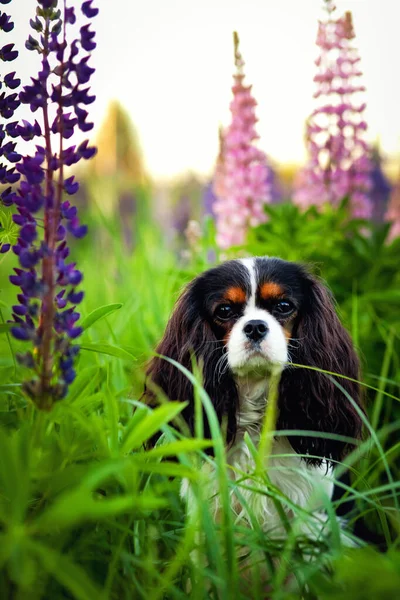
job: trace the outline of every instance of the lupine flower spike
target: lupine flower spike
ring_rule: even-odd
[[[65,178],[65,168],[94,155],[95,149],[85,141],[77,146],[65,144],[77,128],[86,133],[94,126],[87,121],[88,111],[84,108],[95,100],[87,85],[94,70],[87,64],[95,45],[93,32],[88,24],[82,25],[78,36],[69,47],[66,41],[66,29],[76,23],[75,8],[66,6],[66,0],[37,0],[36,16],[30,23],[35,35],[30,35],[26,43],[26,49],[38,52],[41,58],[41,70],[19,94],[20,103],[29,105],[31,111],[39,116],[32,122],[12,123],[5,128],[10,136],[27,141],[36,140],[35,152],[22,155],[12,155],[17,173],[21,175],[18,188],[2,198],[3,202],[13,202],[17,211],[13,218],[20,227],[18,242],[12,247],[19,260],[19,266],[9,280],[21,289],[13,309],[14,326],[11,331],[15,338],[30,342],[34,348],[19,356],[19,361],[34,371],[34,377],[24,384],[25,391],[40,409],[50,409],[53,403],[65,396],[69,385],[75,378],[74,362],[79,346],[74,342],[82,331],[77,322],[80,316],[75,307],[83,299],[83,292],[76,289],[82,280],[82,274],[73,262],[68,262],[67,232],[78,239],[86,235],[87,227],[79,222],[76,208],[64,197],[75,193],[79,186],[73,176]],[[98,13],[89,0],[80,5],[83,16],[90,19]]]
[[[235,31],[234,36],[234,51],[236,70],[234,75],[233,98],[230,106],[232,117],[231,124],[221,136],[221,150],[214,179],[214,192],[217,198],[213,208],[216,215],[217,235],[217,243],[222,248],[243,244],[248,227],[258,225],[266,220],[264,205],[271,201],[271,192],[269,168],[265,154],[255,146],[255,142],[258,138],[255,128],[257,120],[255,113],[256,102],[251,93],[251,86],[244,85],[244,63],[239,50],[239,38]]]
[[[0,180],[3,190],[0,197],[0,201],[3,206],[11,206],[15,195],[11,187],[20,179],[20,175],[16,170],[15,164],[19,161],[21,157],[16,150],[16,142],[12,141],[14,136],[15,122],[10,122],[6,125],[0,124]],[[0,114],[3,121],[10,121],[13,117],[20,103],[18,97],[17,89],[21,82],[16,76],[15,71],[6,74],[0,82]],[[18,52],[14,47],[14,43],[7,43],[0,50],[0,60],[6,63],[11,62],[18,56]],[[14,24],[6,13],[0,11],[0,30],[6,34],[13,30]],[[7,253],[10,249],[10,244],[4,243],[0,245],[0,253]],[[0,0],[0,4],[8,4],[10,0]],[[6,71],[6,64],[4,68]]]
[[[303,208],[312,205],[321,206],[326,203],[338,205],[345,196],[349,197],[352,216],[362,218],[370,218],[372,214],[372,206],[369,194],[371,186],[371,173],[373,166],[370,157],[370,149],[364,138],[367,125],[363,115],[366,105],[359,97],[366,89],[358,82],[362,74],[359,65],[360,59],[357,51],[353,45],[354,33],[351,13],[347,12],[342,18],[334,19],[333,14],[335,7],[332,0],[325,0],[328,17],[326,21],[319,23],[317,42],[321,52],[316,61],[318,71],[314,79],[316,86],[314,97],[319,104],[309,118],[306,127],[306,143],[309,155],[309,162],[305,169],[300,172],[295,185],[294,201]]]

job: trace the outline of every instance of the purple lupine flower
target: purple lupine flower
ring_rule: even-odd
[[[268,159],[267,161],[268,166],[267,177],[267,185],[270,191],[271,201],[272,204],[277,204],[283,201],[283,192],[281,183],[277,173]]]
[[[189,222],[191,218],[193,209],[192,204],[190,197],[187,193],[182,193],[178,199],[173,209],[172,214],[172,224],[175,231],[181,235],[183,235]]]
[[[350,209],[354,217],[371,218],[373,209],[370,197],[372,164],[368,144],[363,140],[367,127],[364,117],[365,104],[359,97],[366,89],[358,82],[362,74],[359,65],[360,58],[352,42],[355,36],[350,12],[346,12],[344,16],[335,20],[332,14],[335,9],[332,0],[325,0],[328,14],[327,20],[319,23],[317,43],[320,49],[320,54],[315,62],[318,68],[317,75],[313,78],[317,86],[314,97],[319,104],[309,117],[306,127],[306,143],[309,155],[309,163],[298,175],[295,182],[294,202],[303,207],[314,205],[321,206],[326,203],[338,205],[343,198],[348,196],[350,201]]]
[[[214,205],[217,200],[217,197],[214,190],[214,181],[210,180],[203,188],[202,201],[203,212],[205,216],[211,216],[213,219],[215,216],[214,209]]]
[[[386,176],[382,168],[382,164],[383,160],[379,150],[376,146],[372,151],[371,159],[373,168],[371,172],[371,178],[372,186],[370,192],[370,197],[372,202],[373,210],[372,218],[375,222],[382,223],[385,219],[385,214],[387,210],[392,189],[392,185]]]
[[[0,183],[3,189],[0,196],[0,205],[9,206],[13,204],[15,193],[12,186],[19,180],[20,176],[16,171],[15,164],[20,160],[20,156],[16,151],[16,143],[10,140],[16,137],[15,129],[16,122],[14,121],[5,125],[0,123]],[[0,80],[0,114],[3,120],[6,121],[12,118],[19,105],[18,94],[14,91],[20,85],[20,81],[15,75],[15,71],[11,71],[4,76],[2,82]],[[0,48],[0,59],[4,62],[12,62],[18,55],[18,51],[14,49],[14,44],[8,43]],[[0,30],[6,34],[13,30],[14,24],[6,13],[0,11]],[[0,244],[0,252],[5,253],[10,249],[10,244]],[[8,4],[3,0],[0,4]],[[5,158],[6,163],[2,162]]]
[[[258,137],[255,128],[257,120],[255,113],[256,102],[251,93],[251,86],[244,85],[244,62],[239,51],[239,40],[236,31],[234,37],[234,45],[236,72],[234,75],[233,98],[231,105],[232,120],[230,126],[220,136],[220,152],[214,176],[214,189],[217,199],[213,207],[216,216],[217,234],[217,243],[222,248],[228,248],[233,245],[242,244],[248,227],[258,225],[266,220],[264,209],[265,204],[271,202],[271,193],[268,177],[268,165],[265,154],[255,146],[254,142]]]
[[[39,408],[50,409],[53,403],[63,397],[76,375],[72,365],[80,347],[72,343],[83,331],[77,323],[80,316],[75,307],[83,300],[83,292],[76,289],[82,280],[82,274],[73,262],[68,262],[69,250],[66,239],[67,230],[78,239],[86,234],[87,227],[79,222],[76,208],[63,195],[71,196],[80,188],[74,177],[64,178],[64,167],[92,157],[96,150],[86,142],[66,147],[64,142],[72,136],[76,127],[86,132],[94,126],[87,121],[88,113],[81,106],[94,101],[94,96],[88,96],[89,87],[84,88],[94,70],[88,65],[89,53],[95,46],[94,33],[88,24],[82,25],[77,39],[68,47],[66,40],[66,27],[76,22],[75,9],[64,4],[62,10],[57,10],[57,0],[37,0],[36,18],[30,22],[34,32],[40,32],[40,40],[30,35],[25,48],[40,52],[41,66],[36,78],[23,88],[16,100],[11,97],[11,110],[15,110],[14,104],[19,101],[30,106],[36,117],[34,122],[13,123],[8,129],[8,134],[23,141],[35,140],[35,150],[29,154],[17,154],[14,142],[7,142],[7,158],[16,164],[11,173],[13,184],[16,180],[14,170],[20,178],[19,186],[10,199],[17,208],[12,220],[20,227],[18,242],[12,247],[19,260],[19,266],[10,278],[11,283],[22,289],[13,308],[15,326],[10,330],[16,339],[31,342],[36,350],[19,356],[20,362],[35,371],[36,377],[24,383],[25,391]],[[89,1],[82,5],[83,15],[90,18],[98,13]],[[15,73],[10,73],[7,80],[13,87],[16,82]],[[12,49],[3,49],[3,55],[10,56]],[[44,219],[39,213],[43,209]]]

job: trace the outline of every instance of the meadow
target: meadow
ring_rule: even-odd
[[[364,105],[352,102],[363,90],[351,13],[336,17],[333,1],[325,0],[326,19],[318,24],[317,93],[313,96],[322,100],[305,124],[309,163],[299,170],[297,184],[282,193],[269,157],[257,147],[255,100],[245,78],[238,33],[234,32],[234,66],[230,125],[220,132],[220,151],[207,192],[192,182],[163,200],[155,181],[144,168],[130,124],[116,101],[98,138],[99,153],[88,141],[67,142],[71,136],[91,131],[89,81],[94,70],[88,63],[96,46],[92,22],[99,10],[88,0],[71,7],[56,0],[38,0],[25,48],[37,57],[37,76],[22,84],[14,70],[2,77],[0,144],[2,160],[0,171],[0,598],[18,600],[242,599],[376,600],[397,598],[400,587],[400,439],[400,348],[399,195],[388,202],[390,187],[384,180],[379,162],[365,139]],[[336,299],[339,315],[350,333],[359,356],[365,408],[363,438],[330,475],[336,486],[332,499],[321,493],[322,517],[296,505],[269,480],[268,469],[259,468],[279,431],[275,431],[276,394],[270,393],[258,449],[249,438],[244,439],[256,467],[233,482],[228,471],[224,421],[219,423],[211,400],[202,385],[202,368],[193,357],[192,371],[184,371],[194,388],[195,427],[192,435],[182,417],[187,398],[167,398],[155,388],[157,403],[150,407],[142,401],[146,370],[181,290],[198,274],[228,257],[275,256],[305,264],[330,287]],[[281,519],[283,535],[269,535],[261,527],[244,493],[250,490],[256,496],[269,496]],[[222,519],[215,519],[204,492],[206,480],[198,467],[206,461],[217,475]],[[187,517],[180,493],[182,479],[189,481],[197,502],[195,511]],[[230,505],[233,494],[247,511],[248,526],[234,520]],[[0,60],[8,64],[19,56],[13,42],[0,48]],[[7,14],[0,13],[1,34],[10,34],[14,26]],[[211,439],[204,438],[203,415],[208,419]],[[19,108],[30,114],[31,122],[19,118]],[[93,158],[88,167],[77,169],[77,162]],[[334,373],[324,372],[340,388]],[[344,441],[339,435],[320,433]]]
[[[134,219],[132,225],[136,240],[134,250],[129,252],[122,243],[120,219],[105,219],[97,207],[87,215],[91,235],[71,249],[83,270],[86,295],[82,305],[83,332],[76,377],[67,394],[50,412],[38,411],[20,390],[26,374],[14,357],[24,344],[11,338],[3,324],[1,339],[1,449],[0,478],[1,596],[5,598],[206,598],[265,598],[265,571],[269,573],[270,598],[395,598],[399,585],[399,423],[399,300],[400,278],[397,266],[400,239],[387,244],[388,225],[373,225],[349,219],[345,202],[340,210],[299,212],[291,203],[269,207],[270,221],[250,232],[247,244],[229,255],[273,255],[308,263],[327,281],[338,299],[341,317],[351,333],[363,363],[363,379],[368,417],[365,441],[334,471],[341,493],[324,507],[329,517],[330,532],[310,541],[297,533],[293,523],[286,522],[287,534],[284,539],[269,539],[254,522],[251,528],[238,527],[227,514],[226,522],[217,526],[205,502],[198,516],[204,536],[201,542],[201,561],[194,564],[189,557],[196,544],[196,524],[186,519],[179,493],[180,479],[189,477],[201,499],[198,460],[214,461],[220,477],[222,503],[227,502],[229,487],[233,485],[224,474],[225,451],[220,427],[212,428],[214,459],[204,453],[209,442],[179,432],[179,414],[184,404],[176,401],[164,403],[152,411],[141,403],[145,365],[160,338],[179,290],[195,275],[220,260],[220,254],[212,240],[212,223],[206,220],[197,249],[183,255],[164,242],[161,231],[155,222]],[[6,279],[14,259],[8,254],[1,263],[1,307],[3,323],[8,319],[14,291]],[[346,531],[356,540],[354,548],[343,542],[337,515],[346,512]],[[143,450],[143,444],[160,429],[164,432],[163,443],[151,450]],[[272,495],[278,504],[286,501],[279,490],[270,487],[266,478],[258,492]],[[247,555],[251,557],[251,574],[243,590],[239,584]],[[197,382],[197,396],[210,414],[210,402]],[[254,487],[260,487],[259,474],[254,474]],[[308,515],[300,511],[298,520],[307,520]]]

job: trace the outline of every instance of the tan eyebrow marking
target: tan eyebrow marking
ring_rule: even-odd
[[[273,282],[269,282],[261,285],[260,290],[260,295],[263,300],[266,300],[270,298],[279,297],[284,295],[284,291],[282,287],[278,284]]]
[[[245,292],[242,288],[238,287],[232,287],[228,288],[224,295],[224,299],[229,301],[233,303],[245,303],[246,299],[246,294]]]
[[[289,341],[290,341],[292,333],[293,328],[292,327],[292,322],[289,321],[289,323],[286,323],[283,327],[284,334],[288,342]]]

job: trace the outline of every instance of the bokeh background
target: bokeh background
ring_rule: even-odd
[[[8,278],[18,259],[11,251],[0,255],[0,357],[0,418],[5,431],[0,478],[12,501],[5,506],[0,537],[14,516],[16,525],[7,539],[11,565],[1,581],[6,597],[65,598],[65,588],[73,598],[184,598],[191,565],[186,535],[189,530],[179,497],[179,476],[185,476],[187,465],[170,462],[163,472],[158,459],[140,450],[147,434],[141,418],[152,419],[141,404],[146,365],[160,339],[179,293],[194,276],[225,258],[267,254],[305,263],[333,289],[341,319],[349,330],[360,357],[371,443],[364,444],[362,462],[356,454],[348,459],[351,480],[344,496],[333,499],[331,515],[346,513],[348,528],[363,540],[351,555],[341,544],[339,532],[334,544],[327,538],[314,545],[314,568],[300,546],[286,547],[250,530],[240,537],[231,525],[231,557],[236,557],[240,543],[278,559],[283,568],[273,581],[279,598],[298,597],[282,587],[297,568],[309,597],[361,600],[398,597],[400,519],[399,515],[400,343],[400,128],[399,37],[400,5],[396,0],[337,0],[335,18],[351,10],[365,99],[365,152],[372,165],[368,197],[375,209],[363,220],[350,209],[348,197],[308,207],[294,202],[294,182],[310,158],[305,142],[306,122],[314,108],[318,21],[327,19],[323,0],[145,0],[97,0],[100,12],[95,21],[97,47],[91,60],[96,70],[90,85],[97,100],[87,108],[95,126],[90,136],[98,151],[94,158],[66,174],[74,174],[81,185],[73,200],[89,230],[84,240],[69,240],[72,257],[82,271],[84,298],[79,308],[84,326],[75,377],[66,397],[49,413],[37,418],[20,385],[29,375],[14,357],[25,345],[6,334],[17,291]],[[215,184],[220,164],[220,128],[230,127],[233,77],[235,70],[232,31],[238,31],[246,78],[256,102],[258,149],[266,153],[274,193],[265,204],[264,222],[246,223],[244,239],[237,246],[217,244],[216,197]],[[230,573],[222,557],[227,547],[205,506],[207,567],[199,566],[200,581],[221,587],[221,597],[229,597]],[[14,65],[24,83],[41,68],[39,55],[23,50],[34,5],[31,0],[15,0],[6,6],[16,25],[13,40],[21,52]],[[0,242],[14,244],[19,236],[9,209],[1,208]],[[143,437],[132,447],[139,421]],[[55,505],[57,509],[43,522],[40,516]],[[147,433],[149,438],[156,432],[151,420]],[[34,595],[29,595],[34,581],[40,583]],[[150,494],[141,505],[143,490]],[[397,225],[394,230],[388,207]]]
[[[400,369],[397,355],[399,312],[398,240],[388,216],[388,206],[400,224],[400,83],[396,73],[400,42],[397,32],[400,7],[394,0],[337,0],[333,18],[339,18],[351,10],[355,35],[351,42],[360,55],[360,82],[364,87],[366,132],[361,132],[372,164],[370,198],[375,209],[367,220],[361,221],[338,202],[320,209],[293,204],[295,181],[310,158],[305,137],[307,120],[316,106],[315,91],[316,60],[321,50],[316,44],[319,21],[328,19],[324,0],[267,2],[260,0],[195,2],[150,0],[146,3],[102,0],[96,22],[96,49],[90,62],[96,69],[90,86],[97,99],[87,108],[95,126],[89,136],[98,149],[96,157],[75,169],[80,188],[75,198],[83,221],[89,224],[89,236],[79,243],[71,241],[73,254],[85,275],[85,297],[82,306],[83,316],[103,304],[120,301],[125,307],[112,318],[121,325],[113,341],[129,349],[139,361],[130,378],[137,396],[143,387],[143,369],[163,331],[173,305],[183,285],[202,270],[227,257],[266,253],[311,264],[331,287],[339,303],[342,317],[352,334],[360,354],[366,376],[382,376],[382,360],[389,343],[390,359],[384,371],[395,380]],[[265,204],[265,223],[247,229],[243,243],[234,248],[218,246],[216,234],[215,188],[220,154],[220,131],[230,127],[233,77],[236,71],[232,35],[237,29],[246,81],[256,102],[258,140],[252,141],[267,157],[274,191]],[[15,44],[22,49],[29,32],[30,0],[19,0],[8,5],[15,24]],[[24,50],[14,63],[24,83],[37,71],[40,61],[37,53]],[[13,287],[5,283],[3,293],[5,316],[13,298]],[[14,258],[10,254],[2,257],[2,277],[11,272]],[[109,333],[104,322],[91,336],[103,342]],[[26,107],[21,105],[19,117],[23,118]],[[70,141],[80,143],[80,132]]]
[[[318,22],[327,18],[324,0],[270,2],[261,0],[206,0],[199,2],[149,0],[145,3],[101,0],[96,21],[96,47],[91,63],[96,69],[90,86],[97,99],[87,108],[95,126],[90,135],[98,150],[96,157],[76,170],[80,186],[76,199],[82,218],[89,226],[89,237],[72,248],[79,264],[86,263],[86,292],[83,311],[95,308],[101,297],[90,293],[91,282],[104,301],[125,301],[137,290],[134,267],[141,256],[163,272],[156,278],[171,285],[158,326],[146,335],[145,358],[161,334],[170,309],[183,282],[221,258],[246,254],[276,254],[285,258],[314,263],[336,294],[348,327],[352,326],[362,354],[375,337],[373,322],[360,302],[375,299],[374,314],[396,313],[397,281],[394,266],[397,246],[389,232],[388,207],[392,205],[400,223],[400,82],[396,76],[400,42],[397,30],[400,17],[400,5],[394,0],[337,0],[334,19],[348,11],[352,12],[355,37],[352,41],[360,55],[360,83],[367,89],[361,96],[366,103],[364,139],[373,162],[371,198],[375,206],[371,217],[363,225],[335,205],[310,213],[293,205],[294,181],[310,157],[305,141],[306,121],[316,106],[315,91]],[[215,183],[220,147],[219,131],[230,126],[233,77],[235,70],[232,33],[237,29],[247,82],[256,101],[258,148],[267,155],[275,193],[267,202],[268,222],[249,230],[240,249],[219,248],[215,240]],[[19,0],[8,5],[15,24],[15,44],[22,49],[30,32],[31,0]],[[39,55],[23,50],[14,64],[24,84],[39,69]],[[354,296],[364,329],[355,325]],[[12,256],[3,259],[4,274],[11,271]],[[376,368],[381,356],[373,351],[370,359]],[[5,300],[13,294],[10,286],[5,286]],[[177,283],[170,284],[169,271],[173,270]],[[97,268],[102,265],[104,277],[99,279]],[[70,141],[80,143],[80,132]],[[20,107],[19,117],[23,119],[25,106]],[[139,310],[137,321],[143,320]]]
[[[197,2],[149,0],[145,3],[101,0],[97,24],[97,48],[92,61],[96,68],[92,88],[97,98],[89,112],[95,123],[94,138],[99,141],[100,170],[115,168],[117,153],[129,155],[129,167],[132,177],[147,176],[159,193],[154,203],[156,212],[174,204],[178,186],[201,187],[211,177],[218,152],[218,127],[229,123],[233,65],[232,30],[238,30],[248,79],[258,103],[260,146],[274,162],[281,178],[290,183],[296,170],[307,158],[304,142],[304,124],[313,107],[317,22],[324,17],[322,0],[268,2],[261,0],[225,0]],[[337,0],[337,15],[352,10],[367,102],[368,141],[378,147],[384,159],[383,167],[392,184],[398,175],[400,150],[400,85],[394,64],[400,53],[400,41],[397,30],[400,14],[400,8],[396,0]],[[17,43],[22,47],[29,33],[30,0],[20,0],[11,6],[10,11],[14,18]],[[35,53],[25,52],[15,64],[22,76],[28,78],[38,61]]]

